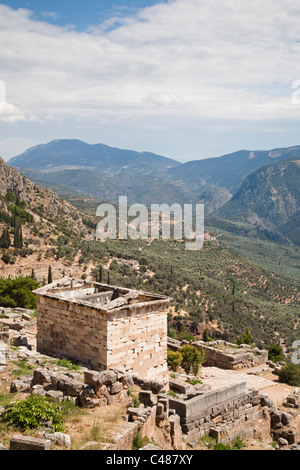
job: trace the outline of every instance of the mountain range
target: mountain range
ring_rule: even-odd
[[[9,160],[8,164],[33,181],[54,190],[60,195],[68,194],[83,198],[90,197],[113,202],[117,202],[120,195],[127,196],[129,204],[138,203],[146,204],[163,203],[205,203],[206,215],[214,214],[223,219],[244,222],[256,226],[260,235],[279,242],[300,244],[300,211],[298,183],[300,179],[300,146],[267,150],[243,150],[215,158],[209,158],[182,163],[176,160],[152,153],[118,149],[101,144],[90,145],[79,140],[56,140],[49,143],[36,146]]]

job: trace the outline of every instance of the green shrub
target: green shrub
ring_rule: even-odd
[[[80,370],[80,366],[76,364],[75,364],[70,360],[64,359],[61,359],[57,360],[57,365],[59,366],[68,368],[70,370],[77,371],[75,370]]]
[[[202,437],[203,444],[204,442],[207,446],[215,451],[219,450],[224,451],[236,451],[241,450],[244,446],[245,445],[243,440],[238,435],[232,442],[225,444],[218,442],[217,442],[213,439],[207,436],[203,438]]]
[[[247,328],[245,332],[241,334],[237,340],[236,339],[236,344],[241,345],[241,344],[252,345],[252,336],[251,332],[249,328]]]
[[[171,350],[168,350],[167,353],[167,359],[168,367],[174,372],[176,372],[178,367],[181,363],[183,359],[182,354],[181,356],[180,352],[176,352]]]
[[[202,384],[204,383],[200,380],[194,379],[196,380],[191,380],[190,379],[189,384],[193,386],[198,384]]]
[[[28,276],[20,276],[14,279],[8,279],[0,278],[0,302],[1,306],[8,307],[18,307],[32,309],[36,308],[36,296],[31,292],[39,287],[39,283],[35,280]]]
[[[139,429],[136,434],[133,443],[132,450],[138,450],[143,447],[149,443],[149,439],[145,437],[142,437],[141,430]]]
[[[292,386],[296,386],[296,387],[300,386],[300,365],[295,364],[291,363],[287,363],[279,372],[279,380],[281,383],[285,383]]]
[[[282,362],[284,359],[283,353],[283,349],[278,342],[273,344],[270,344],[267,349],[268,349],[268,359],[273,362],[275,363],[278,362]]]
[[[194,375],[198,375],[200,365],[204,362],[205,358],[205,351],[201,348],[199,349],[194,346],[186,344],[181,347],[178,352],[182,355],[182,360],[181,364],[184,369],[188,374],[191,368],[192,368]]]
[[[62,412],[58,406],[51,402],[46,398],[32,395],[26,399],[15,402],[9,405],[1,416],[1,420],[7,422],[20,428],[24,431],[41,427],[47,422],[51,421],[51,426],[54,431],[62,432],[64,429]]]

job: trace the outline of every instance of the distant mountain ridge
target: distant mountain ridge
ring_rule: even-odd
[[[190,186],[194,191],[199,191],[202,187],[219,186],[226,189],[231,193],[235,193],[240,187],[245,178],[254,171],[260,168],[277,161],[281,161],[295,157],[300,157],[300,146],[295,147],[255,151],[247,150],[243,150],[215,158],[191,161],[170,169],[167,174],[174,180],[179,181]]]
[[[182,163],[177,160],[147,152],[138,152],[130,150],[122,150],[102,144],[88,144],[82,141],[65,139],[57,140],[30,148],[22,154],[12,158],[8,161],[9,165],[18,168],[43,171],[43,180],[47,180],[46,173],[70,170],[87,170],[109,176],[119,175],[121,177],[131,174],[136,181],[136,175],[158,178],[162,176],[171,183],[179,184],[197,197],[210,187],[221,187],[233,194],[239,189],[244,179],[254,171],[273,162],[280,161],[300,156],[300,146],[278,149],[254,151],[250,150],[243,150],[215,158],[208,158]]]
[[[298,243],[300,211],[299,200],[295,194],[300,178],[298,168],[293,167],[292,161],[300,160],[300,146],[267,150],[243,150],[219,157],[181,163],[174,159],[150,153],[119,149],[100,144],[91,145],[76,139],[70,140],[58,140],[31,148],[22,154],[11,159],[8,163],[30,179],[63,195],[69,191],[72,195],[85,198],[90,197],[113,202],[117,202],[120,195],[127,196],[129,204],[140,203],[149,206],[154,203],[163,204],[204,203],[206,214],[215,214],[224,219],[245,222],[259,228],[257,233],[272,240],[287,243]],[[282,185],[283,180],[280,176],[280,172],[284,171],[288,177],[287,186]],[[288,185],[293,184],[293,189]]]
[[[48,172],[67,169],[87,169],[110,175],[116,174],[125,170],[129,170],[149,175],[154,174],[158,171],[166,171],[170,168],[181,164],[175,160],[148,152],[139,152],[114,148],[103,144],[89,144],[76,139],[70,140],[65,139],[63,140],[55,140],[47,144],[38,145],[27,150],[24,153],[9,160],[8,164],[13,167],[28,168],[39,170],[49,171]]]
[[[277,162],[259,169],[252,173],[246,179],[237,193],[233,196],[231,200],[221,207],[218,211],[218,215],[222,218],[245,222],[265,228],[266,230],[277,231],[287,237],[293,243],[300,244],[300,157],[278,162]]]

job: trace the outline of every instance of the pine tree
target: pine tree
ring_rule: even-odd
[[[51,284],[53,282],[52,279],[52,271],[51,266],[49,266],[48,271],[48,284]]]

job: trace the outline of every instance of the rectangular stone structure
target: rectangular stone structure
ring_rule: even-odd
[[[221,409],[223,405],[229,404],[236,404],[239,397],[245,397],[249,392],[247,386],[247,382],[240,382],[218,390],[206,393],[206,394],[185,401],[176,399],[168,396],[170,409],[174,409],[181,419],[181,424],[187,424],[208,414],[213,413],[218,413]]]
[[[52,356],[61,355],[80,362],[97,371],[107,370],[120,365],[124,366],[127,373],[134,373],[141,377],[168,382],[167,351],[167,307],[170,299],[167,297],[84,280],[75,280],[71,278],[65,278],[52,284],[43,287],[33,292],[37,295],[37,349],[40,353]]]
[[[20,435],[13,437],[10,441],[10,445],[9,450],[21,450],[19,451],[28,450],[50,450],[50,440],[36,438],[25,436]]]

